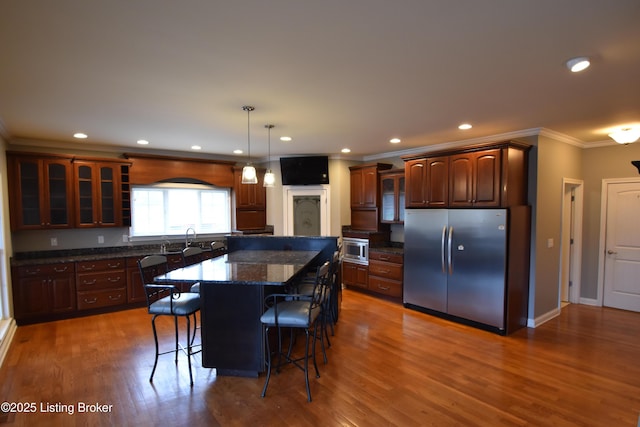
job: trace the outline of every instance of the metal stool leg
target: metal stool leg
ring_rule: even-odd
[[[149,381],[152,382],[155,371],[157,366],[159,354],[159,347],[157,334],[155,322],[157,315],[152,316],[152,328],[154,336],[155,348],[155,359],[152,371],[150,377]]]

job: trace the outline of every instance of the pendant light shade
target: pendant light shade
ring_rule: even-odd
[[[265,187],[273,187],[275,183],[275,176],[270,166],[264,176],[263,185]],[[270,137],[271,129],[275,126],[272,124],[268,124],[264,127],[268,129],[268,157],[267,161],[270,163],[271,158],[270,155]]]
[[[247,112],[247,124],[248,146],[248,160],[247,165],[243,168],[242,175],[241,184],[257,184],[258,182],[256,171],[255,167],[251,165],[250,140],[250,112],[256,109],[252,106],[243,106],[242,109]]]

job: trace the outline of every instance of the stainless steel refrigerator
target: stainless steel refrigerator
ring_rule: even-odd
[[[420,309],[457,320],[470,322],[501,333],[513,330],[525,325],[527,316],[529,217],[528,206],[512,209],[406,209],[404,228],[404,285],[403,302],[407,307]]]

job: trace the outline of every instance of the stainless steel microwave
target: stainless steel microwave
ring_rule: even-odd
[[[369,243],[368,239],[350,238],[342,238],[343,254],[343,261],[366,265],[368,265],[368,253]]]

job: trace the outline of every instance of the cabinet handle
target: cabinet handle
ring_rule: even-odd
[[[64,268],[60,269],[58,267],[54,267],[54,271],[57,272],[63,272],[67,271],[68,267],[66,265]]]
[[[120,300],[122,295],[120,294],[118,294],[118,295],[114,297],[114,296],[109,295],[109,299],[112,301]]]
[[[391,259],[389,257],[383,256],[378,257],[381,259],[379,260],[388,261]]]
[[[386,274],[390,273],[390,270],[385,270],[379,269],[374,272],[376,272],[382,274]]]
[[[121,266],[121,264],[122,263],[118,262],[115,264],[108,263],[108,268],[117,268]]]
[[[87,266],[83,265],[82,268],[82,269],[86,271],[87,270],[93,270],[95,267],[95,265]]]
[[[379,285],[378,284],[378,288],[381,290],[386,291],[390,290],[390,287],[386,287]]]
[[[35,270],[31,270],[29,269],[24,272],[28,275],[35,275],[39,273],[41,269],[37,268]]]
[[[120,281],[121,277],[119,276],[115,277],[117,278],[112,278],[110,277],[106,279],[110,282],[116,282]]]
[[[85,298],[84,301],[84,302],[88,304],[92,304],[97,302],[97,298],[93,298],[92,300],[89,300]]]
[[[92,285],[96,283],[96,279],[94,279],[89,281],[87,280],[83,280],[83,284],[88,285]]]

